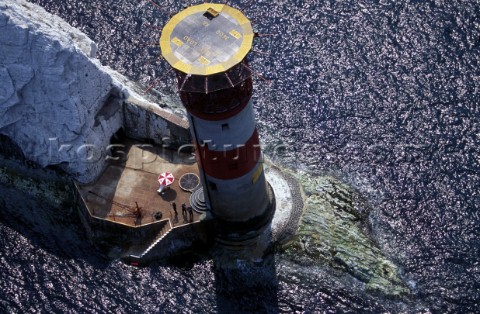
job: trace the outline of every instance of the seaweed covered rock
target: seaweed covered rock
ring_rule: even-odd
[[[346,185],[332,177],[310,177],[303,174],[301,179],[306,197],[306,206],[295,239],[286,247],[286,254],[293,260],[298,263],[330,266],[343,272],[347,272],[365,284],[367,290],[377,290],[389,295],[397,295],[408,294],[409,290],[400,277],[398,267],[383,254],[369,235],[367,222],[368,214],[368,208],[359,196]]]

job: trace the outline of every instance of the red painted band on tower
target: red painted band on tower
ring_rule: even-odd
[[[243,145],[239,145],[230,150],[216,151],[208,149],[208,145],[196,145],[196,155],[199,160],[199,165],[202,165],[203,171],[208,175],[217,179],[226,180],[238,178],[250,172],[261,160],[261,150],[259,142],[257,129],[255,129],[249,140]]]
[[[197,117],[205,120],[214,121],[222,120],[231,117],[242,110],[249,102],[251,98],[253,87],[252,80],[250,77],[236,86],[209,93],[180,91],[180,97],[183,104],[189,113]]]
[[[204,113],[193,108],[189,108],[188,112],[193,116],[203,120],[210,121],[216,121],[225,120],[230,118],[236,115],[242,111],[248,104],[249,103],[249,99],[241,102],[239,106],[235,107],[232,109],[224,112],[218,113]]]

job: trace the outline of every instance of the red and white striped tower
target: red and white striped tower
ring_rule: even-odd
[[[163,29],[160,41],[161,50],[164,57],[176,71],[179,91],[182,102],[187,110],[203,187],[204,199],[213,216],[219,220],[220,233],[229,236],[234,235],[239,238],[254,234],[270,221],[274,210],[274,196],[264,176],[262,158],[252,101],[252,84],[251,71],[245,58],[251,49],[254,36],[250,21],[238,10],[223,4],[205,3],[189,7],[172,17]]]

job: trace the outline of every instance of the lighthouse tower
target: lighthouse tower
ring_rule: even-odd
[[[176,72],[180,97],[187,110],[203,189],[203,197],[207,207],[218,222],[220,234],[230,239],[234,238],[245,239],[260,230],[270,222],[274,209],[274,195],[265,178],[252,101],[252,84],[251,71],[245,58],[251,49],[254,36],[250,21],[239,10],[223,4],[206,3],[189,7],[172,17],[163,29],[160,40],[161,51],[163,56]]]

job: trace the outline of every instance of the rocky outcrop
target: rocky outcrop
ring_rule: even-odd
[[[44,167],[50,165],[57,165],[82,183],[92,182],[103,170],[111,137],[127,122],[134,135],[156,137],[158,143],[164,142],[163,138],[171,136],[173,126],[176,134],[180,133],[183,140],[188,139],[187,124],[185,120],[177,117],[168,121],[169,111],[143,98],[131,88],[125,86],[126,79],[108,68],[102,66],[95,57],[98,46],[84,34],[69,25],[61,19],[48,13],[40,7],[22,0],[16,1],[0,0],[0,133],[9,137],[21,148],[25,157]],[[125,113],[148,117],[152,129],[135,131],[133,118],[129,117],[125,118]],[[122,110],[125,103],[129,104],[129,110]]]
[[[296,262],[303,265],[320,265],[329,266],[340,271],[341,275],[347,272],[364,285],[367,290],[379,291],[391,296],[408,295],[411,291],[400,276],[400,270],[377,246],[369,235],[368,226],[369,209],[360,196],[349,187],[333,177],[315,177],[304,173],[296,175],[302,186],[306,195],[306,206],[297,233],[292,241],[286,248],[286,255]]]

